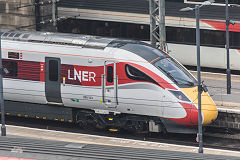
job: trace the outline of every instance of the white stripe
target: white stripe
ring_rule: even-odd
[[[93,135],[78,133],[74,133],[59,131],[48,130],[44,129],[40,129],[25,127],[20,126],[6,125],[8,127],[12,127],[25,129],[29,129],[39,131],[43,131],[55,133],[59,133],[73,135],[73,136],[75,135],[95,137],[101,138],[105,138],[114,140],[125,141],[129,141],[137,143],[153,144],[164,145],[171,147],[176,147],[185,148],[193,150],[197,150],[198,148],[199,147],[189,146],[180,145],[172,144],[163,143],[153,142],[149,142],[138,140],[127,139],[123,138],[119,138],[103,136]],[[236,151],[225,150],[221,149],[205,148],[204,148],[205,150],[216,151],[232,153],[237,153],[239,154],[240,152]]]

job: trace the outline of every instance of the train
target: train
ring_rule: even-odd
[[[198,107],[197,96],[198,98],[197,82],[195,78],[187,69],[171,56],[160,50],[140,41],[126,40],[85,35],[60,33],[42,32],[20,31],[11,30],[3,32],[1,36],[2,50],[3,82],[4,97],[7,115],[75,123],[82,127],[86,127],[91,126],[112,131],[125,130],[130,130],[136,132],[158,132],[181,133],[196,133],[198,124]],[[202,111],[201,113],[204,126],[210,124],[217,118],[218,112],[214,102],[206,90],[202,90]]]
[[[87,2],[72,0],[64,0],[59,3],[58,12],[60,17],[68,17],[68,19],[58,22],[58,32],[67,32],[83,34],[90,34],[120,38],[126,38],[150,42],[150,26],[149,5],[149,1],[143,0],[135,0],[129,1],[125,0],[121,1],[101,0],[100,1],[90,0]],[[170,0],[166,0],[166,15],[165,19],[166,31],[166,40],[168,47],[168,53],[182,64],[186,66],[197,66],[195,29],[196,23],[194,12],[180,12],[179,10],[186,7],[190,7],[194,8],[196,4],[200,4],[205,0],[180,0],[176,1]],[[225,8],[225,1],[217,1],[210,6],[202,7],[200,11],[201,47],[201,66],[208,68],[215,68],[223,70],[227,68],[226,41],[225,35],[226,33]],[[229,18],[234,21],[234,25],[230,23],[229,27],[230,35],[229,39],[230,45],[230,66],[231,70],[235,70],[237,75],[239,74],[240,66],[239,62],[240,56],[240,30],[239,7],[233,7],[240,2],[237,0],[229,0]],[[101,5],[103,3],[106,5]]]

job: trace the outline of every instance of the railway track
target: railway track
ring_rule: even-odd
[[[169,160],[183,159],[187,160],[198,159],[210,159],[221,160],[225,159],[221,156],[211,155],[206,154],[202,155],[203,154],[189,153],[187,154],[183,152],[165,151],[160,150],[128,148],[99,145],[87,144],[80,144],[64,142],[47,141],[19,138],[14,138],[0,137],[0,151],[8,151],[16,153],[22,153],[45,154],[57,156],[61,156],[74,158],[88,159],[121,160],[129,159],[147,160],[151,159],[152,160],[164,159]],[[239,157],[228,157],[229,160],[237,160]]]
[[[67,132],[80,133],[95,135],[122,138],[138,140],[143,140],[147,141],[174,144],[192,146],[198,146],[198,143],[196,141],[196,135],[176,134],[135,134],[127,132],[111,132],[103,130],[93,130],[79,129],[76,125],[69,123],[65,123],[54,121],[50,121],[34,119],[28,119],[16,117],[9,117],[9,115],[6,119],[6,124],[19,126],[23,126],[27,127],[44,129],[53,130],[63,131]],[[234,131],[230,132],[221,128],[215,128],[208,127],[203,137],[204,147],[219,149],[224,149],[229,150],[240,151],[240,139],[235,136],[237,138],[232,138],[234,135],[238,135],[240,132],[238,131]]]

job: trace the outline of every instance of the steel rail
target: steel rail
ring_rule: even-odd
[[[125,148],[115,147],[109,146],[87,145],[84,151],[83,148],[76,149],[64,147],[65,143],[60,143],[61,145],[50,150],[48,146],[50,142],[48,144],[44,144],[40,147],[38,147],[34,146],[38,143],[42,143],[43,142],[37,140],[33,141],[32,140],[33,144],[28,143],[32,141],[28,141],[26,146],[23,140],[19,139],[20,140],[14,139],[14,141],[10,140],[12,139],[7,138],[6,137],[6,141],[2,144],[2,139],[0,139],[0,148],[1,150],[10,151],[14,151],[14,147],[19,147],[15,149],[15,150],[19,149],[21,152],[21,148],[24,153],[34,153],[47,154],[64,156],[79,157],[93,158],[102,159],[138,159],[142,160],[147,159],[157,159],[161,158],[168,159],[178,159],[182,158],[187,159],[214,159],[219,160],[224,158],[233,159],[239,159],[236,157],[226,157],[210,155],[206,155],[206,154],[203,156],[199,154],[189,153],[187,154],[183,152],[166,151],[156,150],[143,149]],[[119,148],[124,151],[123,152],[116,154],[115,150],[119,149]],[[99,151],[97,152],[93,152],[94,149],[99,149]],[[140,149],[141,152],[142,150],[142,155],[138,155]],[[155,153],[156,155],[154,156],[151,154]],[[8,141],[10,144],[6,144]],[[108,150],[108,149],[112,149],[113,150]],[[11,144],[12,142],[15,144]],[[55,142],[55,144],[59,144],[57,143]],[[136,151],[138,152],[133,152]],[[130,154],[125,154],[128,153]],[[153,156],[148,156],[151,155]]]

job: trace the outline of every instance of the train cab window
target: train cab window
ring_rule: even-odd
[[[58,81],[58,61],[54,60],[50,60],[49,63],[49,80],[52,81]]]
[[[17,62],[11,61],[3,60],[3,76],[6,77],[4,76],[11,77],[16,77],[18,74],[18,66]]]
[[[111,66],[107,66],[107,82],[112,83],[113,83],[113,67]]]
[[[193,86],[198,83],[197,82],[196,79],[183,67],[177,62],[173,59],[169,57],[168,57],[157,60],[154,64],[154,66],[157,68],[178,85],[180,86],[178,87],[191,86],[191,87]]]
[[[154,80],[144,73],[136,68],[130,65],[126,65],[125,68],[126,74],[128,78],[135,80],[143,81],[147,81],[152,82],[157,84],[158,83],[154,81]]]

